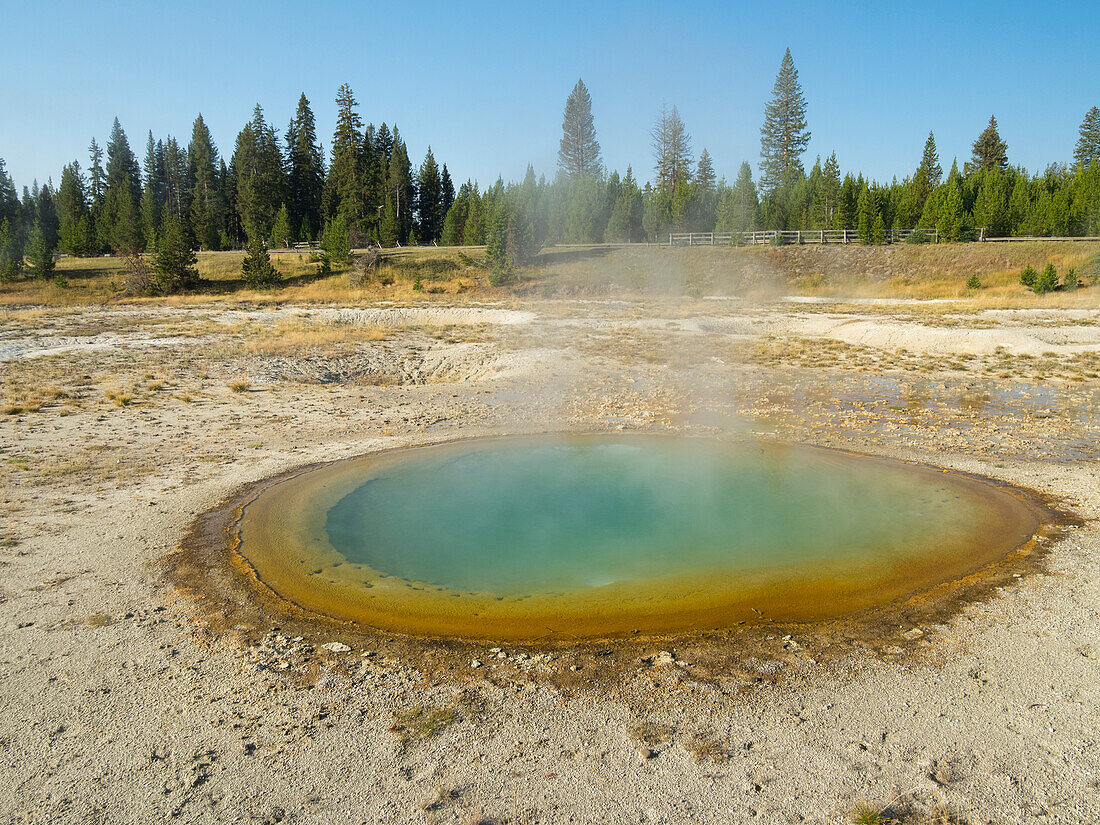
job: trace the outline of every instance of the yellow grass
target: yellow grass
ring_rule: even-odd
[[[294,318],[270,326],[246,325],[240,330],[246,337],[241,349],[252,354],[275,355],[288,355],[314,349],[330,351],[344,346],[385,339],[393,331],[378,325],[362,325]]]
[[[428,248],[385,250],[381,266],[353,286],[347,269],[319,278],[319,264],[304,253],[272,251],[273,263],[285,279],[279,286],[258,292],[245,288],[239,274],[244,252],[199,252],[197,268],[205,284],[195,293],[164,298],[128,298],[122,293],[127,269],[123,258],[61,258],[57,268],[70,283],[63,288],[51,281],[22,280],[0,285],[0,308],[121,303],[180,305],[208,302],[259,305],[287,302],[352,304],[362,302],[455,300],[546,296],[655,294],[696,296],[725,294],[764,297],[791,295],[924,299],[935,298],[967,299],[980,306],[993,301],[1002,306],[1100,307],[1100,287],[1036,297],[1019,283],[1019,272],[1028,264],[1040,269],[1050,261],[1063,276],[1071,265],[1080,268],[1089,257],[1100,253],[1098,242],[1040,242],[902,245],[886,247],[833,246],[657,248],[638,245],[626,248],[548,248],[520,272],[518,284],[496,288],[489,286],[483,251]],[[970,291],[965,284],[972,273],[979,276],[983,289]]]

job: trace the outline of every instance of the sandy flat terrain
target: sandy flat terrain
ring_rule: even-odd
[[[959,305],[684,301],[535,301],[505,305],[246,308],[220,305],[7,311],[0,315],[0,360],[6,402],[0,424],[0,822],[841,822],[863,800],[917,823],[938,807],[973,823],[1082,823],[1100,820],[1100,533],[1092,522],[1100,513],[1100,335],[1097,310],[978,311]],[[684,639],[647,639],[609,657],[605,679],[598,655],[487,642],[459,653],[403,640],[294,625],[256,608],[220,622],[200,594],[170,581],[164,567],[194,520],[243,485],[312,462],[473,435],[568,430],[731,432],[852,449],[987,475],[1055,497],[1087,521],[1065,531],[1045,557],[1043,573],[1025,576],[938,624],[906,625],[827,653],[815,628],[775,628],[725,672],[701,671]]]

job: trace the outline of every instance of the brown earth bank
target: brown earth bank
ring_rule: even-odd
[[[1085,288],[1071,306],[1014,296],[995,306],[983,298],[936,304],[714,300],[703,297],[462,300],[355,306],[211,301],[7,310],[0,318],[4,400],[0,428],[0,765],[0,821],[23,822],[738,822],[844,822],[863,803],[903,821],[1090,823],[1100,817],[1098,548],[1100,404],[1100,314]],[[1021,565],[937,614],[902,614],[868,632],[793,626],[733,631],[708,639],[646,638],[613,645],[446,644],[351,632],[266,606],[222,564],[220,591],[168,569],[194,520],[245,485],[312,463],[462,437],[564,430],[728,433],[847,449],[975,473],[1034,490],[1081,519],[1042,541],[1041,565]]]
[[[777,247],[662,247],[643,244],[547,247],[517,271],[513,283],[492,286],[484,248],[426,247],[385,249],[378,265],[366,270],[362,256],[335,268],[334,274],[322,276],[316,252],[273,249],[272,259],[283,280],[278,286],[256,292],[246,287],[240,275],[244,252],[199,252],[197,268],[201,284],[187,295],[153,299],[128,294],[128,266],[125,258],[60,258],[55,279],[0,281],[0,306],[65,305],[69,306],[226,301],[248,304],[299,303],[368,304],[383,300],[453,303],[521,298],[634,298],[657,295],[778,297],[790,295],[865,298],[961,299],[1002,306],[1098,306],[1097,289],[1061,291],[1037,297],[1020,283],[1020,273],[1029,265],[1039,270],[1053,264],[1061,285],[1071,269],[1082,286],[1100,285],[1100,241],[1029,241],[1012,243],[906,244],[883,246],[802,244]]]

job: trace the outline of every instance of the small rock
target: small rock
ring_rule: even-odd
[[[919,628],[914,627],[902,634],[903,638],[910,641],[918,639],[924,636],[924,632]]]
[[[477,659],[473,659],[470,664],[471,668],[478,668],[482,666],[482,662]]]
[[[652,759],[657,756],[657,752],[650,748],[642,746],[638,748],[637,753],[640,759],[644,762]]]
[[[321,648],[335,653],[344,652],[348,652],[352,649],[348,645],[338,642],[331,642],[321,645]]]

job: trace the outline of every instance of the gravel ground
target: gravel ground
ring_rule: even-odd
[[[913,307],[687,301],[535,302],[517,306],[258,310],[177,307],[158,320],[156,308],[0,314],[0,349],[8,398],[0,431],[0,822],[153,822],[843,822],[864,802],[909,823],[948,813],[966,823],[1086,823],[1100,820],[1100,599],[1099,552],[1100,339],[1094,310],[949,314]],[[203,605],[202,582],[180,589],[164,570],[193,520],[242,485],[312,462],[458,437],[565,430],[737,431],[875,453],[987,475],[1053,496],[1085,519],[1050,546],[1041,575],[1026,576],[934,624],[898,627],[825,656],[816,629],[762,635],[728,672],[701,672],[688,639],[642,640],[601,673],[600,656],[488,642],[441,667],[439,650],[413,641],[343,634],[324,623],[287,623],[255,606],[243,621]],[[344,334],[288,354],[248,346],[264,328],[290,318],[339,326]],[[363,325],[387,330],[378,340],[356,340]]]

